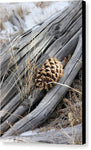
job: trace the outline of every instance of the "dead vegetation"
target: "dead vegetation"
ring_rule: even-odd
[[[0,29],[3,30],[4,30],[4,28],[1,18],[0,20]]]
[[[32,12],[27,8],[25,7],[24,9],[21,4],[21,6],[16,5],[16,8],[14,10],[21,18],[22,19],[24,20],[25,19],[24,16],[29,14],[30,13]]]
[[[40,128],[39,132],[42,132],[43,130],[43,126],[45,126],[45,130],[55,129],[58,130],[62,128],[71,127],[69,126],[73,127],[74,126],[82,123],[82,93],[81,95],[82,89],[82,71],[81,69],[79,73],[77,76],[72,85],[72,87],[69,87],[69,90],[62,102],[59,104],[51,116]],[[11,56],[10,60],[8,64],[7,72],[6,73],[5,78],[9,76],[9,72],[17,72],[16,75],[19,81],[18,82],[16,85],[17,88],[21,94],[21,99],[23,100],[26,98],[28,98],[29,94],[33,92],[35,87],[36,86],[34,81],[34,77],[36,69],[36,62],[32,64],[29,58],[27,58],[25,62],[24,73],[23,77],[21,77],[21,75],[19,72],[18,65],[15,60],[15,56],[13,56],[13,48],[11,48],[12,55]],[[79,140],[79,137],[74,137],[74,140],[73,137],[68,137],[72,139],[72,144],[82,144],[82,142],[81,137]],[[18,133],[17,130],[14,129],[11,123],[7,122],[7,123],[12,129],[16,133]],[[10,67],[13,62],[15,63],[15,67],[11,68],[11,70],[10,71]],[[25,116],[21,116],[22,118]]]
[[[70,88],[69,90],[62,102],[58,105],[54,112],[51,116],[50,119],[47,120],[46,127],[54,127],[58,129],[63,128],[65,128],[69,126],[74,126],[78,124],[81,124],[82,122],[82,95],[80,93],[72,91]],[[77,76],[72,85],[72,89],[73,88],[81,92],[82,92],[82,70],[80,70],[79,74]],[[45,126],[45,124],[42,125]]]
[[[82,96],[79,92],[75,92],[70,89],[69,90],[62,102],[59,104],[49,119],[41,126],[39,131],[42,132],[44,130],[48,130],[56,128],[54,129],[59,130],[62,128],[72,127],[79,124],[82,124]],[[82,69],[81,69],[77,76],[72,85],[72,89],[73,88],[81,92],[82,92]],[[81,137],[72,135],[72,136],[68,138],[71,139],[70,145],[71,144],[82,144],[82,135]],[[45,128],[45,129],[43,128],[44,126]],[[64,134],[66,134],[65,132]],[[66,136],[68,136],[67,134]]]
[[[46,128],[46,130],[53,128],[55,128],[58,130],[62,128],[65,128],[70,126],[72,127],[74,126],[82,123],[82,93],[82,71],[81,69],[79,73],[77,76],[72,85],[72,87],[69,87],[69,90],[62,102],[58,105],[53,113],[49,119],[44,124],[40,126],[40,132],[42,131],[42,127],[45,126]],[[28,56],[24,63],[24,73],[23,75],[21,74],[19,69],[18,64],[16,61],[15,57],[13,54],[13,48],[11,43],[11,54],[12,54],[9,61],[8,65],[7,70],[3,79],[4,80],[8,77],[11,72],[16,76],[15,80],[18,79],[18,82],[16,83],[16,87],[20,93],[21,95],[21,99],[24,101],[25,98],[29,98],[28,97],[32,91],[34,92],[35,85],[34,81],[34,77],[36,69],[36,61],[32,63],[31,62]],[[22,19],[23,17],[23,12],[22,8],[18,8],[20,9],[17,9],[17,12]],[[78,138],[80,137],[76,137],[76,140],[72,142],[74,142],[74,144],[81,144],[81,139]],[[16,132],[17,132],[13,127],[13,125],[8,122],[7,123],[10,127],[10,128]],[[37,7],[44,7],[42,2],[41,4],[40,2],[40,6]],[[3,25],[1,21],[1,27],[3,30]],[[15,63],[13,64],[16,64],[12,67],[11,68],[11,64]],[[21,116],[22,118],[25,116]],[[26,115],[25,113],[24,115]]]
[[[36,6],[42,8],[48,7],[51,3],[52,2],[45,2],[47,3],[43,2],[36,2]]]
[[[13,73],[15,77],[15,82],[17,78],[18,80],[17,84],[16,82],[16,87],[18,91],[19,91],[21,95],[21,99],[24,100],[26,97],[27,99],[30,94],[30,91],[32,94],[32,90],[33,92],[35,87],[36,89],[35,82],[35,78],[34,80],[36,69],[36,62],[32,64],[31,63],[30,59],[28,58],[26,59],[24,67],[24,75],[22,76],[19,69],[18,64],[17,65],[14,55],[13,57],[13,52],[12,55],[10,59],[8,64],[7,71],[6,71],[2,80],[4,81],[9,75],[11,73]],[[10,68],[10,67],[13,62],[15,63],[15,66],[12,68]],[[34,96],[34,93],[33,94]]]
[[[45,130],[55,129],[58,130],[62,128],[71,127],[82,123],[82,93],[81,95],[82,89],[82,70],[80,70],[80,71],[73,83],[71,87],[69,87],[69,90],[62,102],[59,104],[51,116],[40,128],[39,132],[41,132],[43,131],[43,127],[45,127]],[[13,52],[10,59],[8,66],[6,76],[9,76],[9,72],[17,72],[16,75],[19,81],[18,82],[16,85],[17,88],[21,94],[21,99],[24,101],[25,98],[28,98],[29,94],[32,93],[32,92],[36,86],[34,81],[34,77],[36,70],[36,62],[32,64],[29,58],[27,58],[25,62],[24,73],[23,77],[21,77],[21,75],[19,72],[18,65],[15,60],[15,56],[13,56]],[[71,141],[73,145],[74,144],[81,144],[82,140],[77,137],[76,137],[73,139],[73,137],[71,137],[72,139],[73,140],[75,140],[75,141]],[[7,122],[7,123],[14,132],[17,133],[17,130],[14,129],[11,123]],[[12,67],[14,68],[10,70],[10,67],[13,62],[15,63],[15,67]],[[13,47],[11,51],[12,53],[13,51]],[[22,118],[25,116],[21,116]],[[13,115],[12,113],[11,115]]]

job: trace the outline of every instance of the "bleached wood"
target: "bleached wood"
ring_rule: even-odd
[[[10,129],[3,135],[6,136],[7,136],[15,134],[15,130],[17,134],[18,132],[19,134],[25,131],[36,128],[37,127],[45,121],[50,115],[54,110],[58,104],[62,99],[63,97],[66,93],[69,88],[65,86],[61,85],[55,85],[46,95],[35,109],[22,119],[16,123],[14,124],[13,129],[14,130]],[[80,69],[82,65],[80,61],[80,60],[82,57],[82,37],[80,36],[78,44],[74,53],[70,60],[66,66],[64,72],[64,76],[60,79],[58,83],[64,84],[69,86],[71,85],[73,80],[77,74]]]
[[[38,129],[31,131],[29,131],[20,135],[21,136],[12,136],[1,138],[1,141],[5,142],[26,143],[36,143],[34,142],[43,143],[47,143],[62,144],[76,144],[78,142],[79,142],[78,144],[81,144],[82,140],[81,142],[82,134],[82,125],[80,124],[78,125],[77,125],[73,127],[68,127],[64,129],[63,128],[61,129],[48,129],[44,128]]]
[[[59,79],[59,83],[66,84],[70,86],[81,67],[81,64],[79,60],[81,59],[82,55],[82,46],[81,37],[79,38],[80,33],[81,35],[82,29],[82,12],[81,5],[82,5],[81,1],[79,2],[75,2],[71,3],[70,7],[65,10],[66,11],[60,12],[60,11],[40,25],[37,29],[32,29],[18,36],[11,40],[11,42],[7,44],[7,46],[2,48],[1,53],[1,57],[2,55],[0,62],[1,66],[0,71],[1,78],[4,75],[8,65],[11,55],[13,55],[15,60],[10,66],[10,68],[15,67],[13,66],[17,63],[21,78],[24,74],[25,62],[27,58],[30,58],[32,64],[37,56],[37,60],[36,65],[43,64],[46,58],[50,56],[52,57],[56,57],[60,60],[62,60],[70,54],[74,53],[71,59],[67,65],[64,70],[64,76],[60,81]],[[20,94],[17,89],[16,86],[19,80],[12,72],[7,77],[5,81],[1,81],[0,86],[1,84],[1,107],[0,105],[1,112],[0,116],[2,121],[2,124],[0,125],[2,133],[6,132],[5,136],[14,134],[14,129],[15,131],[16,130],[20,133],[37,127],[46,120],[49,116],[54,110],[57,105],[61,100],[66,93],[68,89],[68,87],[64,87],[60,85],[55,85],[46,95],[41,93],[36,94],[35,98],[31,98],[31,92],[29,97],[23,101],[22,103]],[[31,107],[37,102],[39,103],[37,107],[32,111],[31,112]],[[7,122],[11,123],[12,126],[15,122],[14,128],[13,132],[12,129],[8,130],[10,126]],[[5,112],[10,110],[11,115]],[[23,103],[27,103],[31,105],[26,105]],[[13,51],[11,53],[11,51],[13,47]],[[15,74],[17,74],[17,71],[15,71]],[[22,120],[23,115],[25,116]],[[25,115],[26,114],[28,113],[30,114],[26,115]]]

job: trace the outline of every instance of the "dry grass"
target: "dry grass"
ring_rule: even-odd
[[[80,91],[76,89],[71,87],[71,86],[66,85],[68,84],[64,84],[56,82],[50,82],[47,84],[54,83],[52,84],[57,84],[68,88],[71,89],[71,90],[76,92],[82,95],[82,91],[81,93]]]
[[[29,96],[30,92],[34,91],[33,90],[33,88],[35,88],[34,76],[35,76],[36,65],[34,62],[31,68],[31,62],[29,58],[26,59],[25,63],[24,72],[23,70],[24,74],[22,77],[21,75],[18,64],[16,63],[15,60],[14,56],[11,56],[10,61],[9,61],[7,70],[6,74],[7,78],[9,74],[7,73],[11,72],[15,77],[15,81],[17,77],[18,81],[16,85],[17,89],[20,93],[21,95],[21,99],[23,100]],[[11,63],[15,62],[14,63],[15,63],[15,67],[12,69],[14,70],[10,69],[10,67]]]
[[[1,18],[2,22],[7,21],[9,17],[9,13],[6,8],[5,8],[1,6],[0,7],[0,20]]]
[[[37,2],[34,4],[38,7],[42,8],[42,9],[49,6],[51,3],[52,2]]]
[[[22,8],[23,7],[16,7],[16,11],[19,16],[23,19],[24,19],[24,12]]]
[[[32,12],[27,9],[29,8],[22,8],[22,6],[18,6],[18,8],[17,6],[15,10],[19,16],[24,20],[24,15],[27,15]]]
[[[18,135],[19,134],[15,128],[14,130],[14,128],[10,122],[6,121],[7,123],[14,132],[14,135]]]
[[[75,83],[75,80],[72,86],[74,87],[69,87],[71,86],[61,84],[61,86],[65,86],[69,88],[68,94],[67,95],[63,100],[63,102],[58,105],[54,113],[56,115],[54,115],[55,117],[53,119],[52,115],[48,121],[47,119],[47,130],[53,128],[59,129],[61,128],[65,128],[69,126],[73,127],[74,126],[78,124],[82,123],[82,97],[81,86],[81,82],[80,84],[80,88],[77,81]],[[14,61],[15,65],[16,75],[19,81],[17,86],[19,91],[21,94],[21,99],[24,100],[31,92],[31,87],[34,87],[34,76],[36,68],[36,63],[31,64],[31,62],[29,58],[27,58],[25,62],[24,75],[22,79],[20,74],[18,65],[15,60],[13,53],[12,54],[8,65],[7,72],[7,74],[10,69],[10,66]],[[68,138],[72,139],[70,144],[82,144],[82,140],[81,137],[75,137],[73,136]],[[14,130],[11,124],[8,123],[9,126]],[[13,47],[11,46],[12,47],[12,51],[10,52],[13,52]],[[57,84],[59,83],[54,83]],[[40,130],[41,132],[41,127]],[[15,133],[17,132],[16,130]],[[56,116],[56,120],[55,118]]]
[[[81,82],[77,82],[80,80],[78,79],[76,79],[71,87],[67,85],[59,83],[54,83],[56,84],[60,84],[62,86],[68,87],[69,89],[68,93],[61,103],[58,105],[54,113],[54,118],[52,115],[47,121],[47,127],[48,129],[53,128],[59,129],[61,128],[65,128],[70,126],[73,127],[75,125],[82,123],[82,97],[81,86],[82,88]],[[23,100],[29,96],[29,94],[35,89],[30,88],[32,87],[34,88],[35,85],[34,80],[35,71],[37,66],[36,65],[36,60],[35,63],[32,64],[28,56],[25,62],[24,73],[23,77],[21,77],[21,75],[18,64],[16,61],[13,51],[13,47],[11,42],[11,52],[10,50],[11,56],[8,64],[7,71],[7,78],[8,76],[8,72],[14,73],[18,80],[17,87],[17,88],[21,94],[21,99]],[[74,137],[72,143],[77,144],[81,144],[81,139]],[[15,65],[12,71],[11,68],[11,64],[14,63]],[[13,128],[11,124],[8,123],[8,125],[12,128]],[[10,37],[9,40],[10,42]]]
[[[0,110],[1,113],[9,114],[10,116],[14,116],[20,119],[24,118],[23,117],[23,116],[17,114],[17,115],[13,113],[8,112],[10,111],[4,111],[6,110],[2,111],[4,110]]]
[[[24,98],[28,96],[28,94],[29,96],[31,91],[31,94],[34,89],[32,88],[35,88],[34,75],[35,77],[34,73],[35,75],[36,65],[34,62],[32,66],[31,65],[30,59],[28,57],[25,64],[24,75],[22,81],[21,88],[20,86],[21,92],[21,96],[24,101]]]
[[[73,87],[66,85],[60,83],[61,86],[64,86],[69,88],[70,89],[67,95],[63,100],[63,102],[58,105],[55,111],[50,118],[50,119],[47,120],[47,127],[48,129],[53,128],[59,129],[61,128],[65,128],[69,126],[73,127],[75,125],[82,123],[82,95],[81,88],[82,86],[80,82],[80,85],[78,81],[76,84],[74,80]],[[36,60],[35,63],[31,64],[31,62],[29,58],[27,58],[25,62],[24,73],[23,77],[21,77],[21,74],[17,63],[15,59],[15,57],[13,53],[13,47],[11,42],[11,54],[10,61],[9,61],[7,69],[4,77],[7,76],[8,78],[8,74],[9,72],[14,73],[18,80],[17,87],[18,90],[21,94],[21,99],[23,100],[28,97],[28,95],[35,89],[33,89],[35,85],[34,80],[34,76],[36,68]],[[74,137],[73,141],[71,141],[75,144],[82,144],[82,139],[79,137]],[[16,8],[16,10],[20,17],[23,19],[24,12],[21,6],[20,8]],[[4,29],[3,22],[3,21],[7,21],[5,20],[9,19],[9,16],[5,15],[2,22],[2,20],[0,20],[0,27],[2,31]],[[15,66],[12,71],[11,66],[12,62],[13,64],[14,62]],[[7,122],[7,123],[13,131],[14,130],[11,124]],[[39,3],[41,4],[38,7],[44,8],[43,3]],[[15,133],[17,132],[15,129]],[[56,83],[54,84],[59,84],[57,83]],[[14,115],[12,114],[11,114],[9,115]],[[10,37],[9,40],[10,42]],[[20,117],[19,115],[18,117]]]
[[[78,76],[82,75],[81,69],[78,75],[74,81],[72,85],[72,87],[69,87],[69,91],[68,92],[62,101],[57,107],[53,113],[50,117],[41,127],[51,128],[62,129],[60,128],[72,127],[74,126],[82,123],[82,85],[81,78],[83,78]],[[68,144],[80,144],[78,145],[82,144],[82,136],[76,136],[72,135],[72,137],[69,137],[69,138],[70,143]],[[66,85],[61,85],[64,86]]]
[[[11,48],[10,51],[11,58],[10,56],[9,62],[7,66],[7,68],[3,76],[2,81],[2,82],[11,74],[15,77],[15,81],[18,80],[18,83],[17,81],[16,86],[19,93],[20,91],[21,97],[21,98],[23,101],[25,97],[26,99],[30,93],[30,90],[32,93],[33,89],[34,87],[35,89],[35,84],[34,79],[36,67],[36,61],[35,59],[34,63],[31,64],[31,62],[28,56],[25,61],[24,68],[23,72],[24,72],[22,77],[19,67],[18,62],[16,62],[16,60],[13,47],[10,37],[7,32],[8,39],[10,43]],[[13,69],[11,66],[14,64]]]
[[[4,30],[5,29],[3,23],[1,19],[0,20],[0,30]]]

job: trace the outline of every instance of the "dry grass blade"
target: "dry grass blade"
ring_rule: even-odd
[[[49,82],[48,84],[52,83],[56,84],[67,87],[73,91],[74,91],[82,95],[82,92],[81,92],[76,89],[72,88],[72,87],[65,84],[60,83],[56,82]]]
[[[16,134],[18,134],[17,130],[14,129],[10,122],[6,121],[7,123],[14,132]]]
[[[5,113],[13,116],[18,117],[21,119],[24,117],[22,116],[17,114],[16,116],[15,114],[8,112],[10,111],[3,111],[1,110],[0,112],[3,113]]]

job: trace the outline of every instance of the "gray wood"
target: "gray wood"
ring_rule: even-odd
[[[68,127],[64,129],[63,128],[61,129],[55,129],[55,128],[53,129],[41,128],[41,132],[40,129],[32,130],[34,131],[29,131],[20,135],[21,136],[12,136],[1,138],[0,140],[4,142],[9,142],[22,143],[20,142],[27,143],[33,143],[37,142],[46,143],[64,144],[77,144],[75,143],[79,142],[78,144],[82,142],[81,140],[82,134],[82,125],[80,124],[72,127]]]
[[[5,137],[6,136],[7,136],[15,134],[15,129],[19,134],[28,130],[33,129],[37,127],[47,119],[54,110],[57,105],[62,99],[63,97],[66,93],[69,88],[65,86],[59,85],[60,83],[69,85],[70,86],[81,67],[82,63],[78,60],[82,60],[82,41],[81,37],[82,27],[82,8],[81,10],[82,5],[81,1],[79,2],[75,2],[71,3],[69,8],[67,8],[62,12],[60,11],[51,17],[36,28],[36,27],[14,38],[8,43],[6,47],[2,47],[1,52],[1,58],[0,62],[1,66],[0,70],[0,74],[3,78],[0,82],[1,89],[0,90],[1,94],[0,96],[1,100],[1,104],[0,108],[1,110],[0,114],[0,118],[2,122],[0,126],[2,134],[3,132]],[[73,54],[70,60],[67,65],[64,69],[64,74],[63,78],[59,80],[58,84],[53,87],[46,95],[46,93],[42,94],[42,92],[36,93],[35,97],[33,99],[31,96],[31,92],[29,98],[23,100],[25,101],[21,101],[21,97],[20,95],[21,93],[17,90],[16,86],[19,80],[16,76],[17,72],[18,71],[12,72],[10,72],[10,73],[5,80],[3,80],[11,55],[13,55],[15,60],[10,66],[10,70],[17,63],[19,70],[21,78],[24,74],[25,62],[28,56],[28,58],[30,58],[32,65],[34,62],[37,56],[37,60],[36,65],[40,67],[39,64],[43,64],[46,58],[50,57],[49,56],[53,57],[57,57],[59,60],[63,60],[64,58],[68,56],[68,54]],[[36,109],[34,106],[37,101],[38,103]],[[12,129],[10,128],[12,125]],[[31,108],[34,107],[34,109]],[[9,113],[6,112],[9,111]]]
[[[16,123],[14,124],[13,129],[9,129],[4,135],[5,136],[9,136],[15,134],[14,130],[15,131],[17,131],[19,134],[25,131],[36,128],[37,127],[47,119],[54,110],[55,108],[62,99],[63,97],[66,93],[69,88],[64,86],[59,85],[55,85],[47,94],[42,100],[36,108],[26,116],[22,119]],[[80,36],[78,44],[74,53],[72,57],[69,62],[65,68],[64,72],[64,76],[60,79],[58,83],[66,84],[66,85],[70,86],[73,80],[77,74],[80,69],[82,64],[81,63],[79,60],[81,59],[82,51],[82,40],[81,36]]]
[[[77,24],[74,24],[76,25],[72,27],[74,27],[71,32],[69,29],[69,34],[70,32],[71,34],[72,35],[68,34],[67,35],[68,31],[67,32],[67,33],[63,35],[65,36],[61,35],[63,36],[61,37],[57,40],[52,43],[54,44],[51,44],[51,47],[50,45],[48,50],[46,50],[46,51],[50,56],[53,52],[54,53],[53,55],[55,56],[55,52],[54,50],[56,49],[56,52],[60,50],[60,52],[62,48],[72,36],[73,34],[74,36],[75,32],[79,31],[79,30],[81,26],[81,17],[80,20],[80,25],[79,29],[77,25],[78,23],[79,26],[79,23],[77,22],[76,22]],[[16,94],[14,93],[12,93],[12,90],[13,87],[15,90],[13,90],[14,91],[16,92],[16,89],[15,86],[17,84],[18,80],[15,81],[14,78],[16,78],[14,74],[15,73],[11,73],[10,77],[7,78],[5,82],[5,83],[4,83],[0,86],[2,87],[1,94],[1,100],[3,104],[2,103],[2,108],[5,105],[6,101],[8,101],[9,98],[7,97],[11,95],[11,92],[12,94]],[[30,57],[31,63],[34,57],[34,60],[38,54],[39,57],[41,54],[41,52],[45,51],[46,48],[48,47],[53,40],[53,36],[51,39],[44,38],[44,40],[47,39],[48,45],[46,42],[46,44],[43,42],[39,43],[41,44],[38,49],[37,47],[36,49],[35,47],[36,52],[34,52],[34,56],[31,52],[28,54]],[[21,76],[22,70],[23,72],[23,73],[22,76],[24,73],[24,71],[23,71],[25,66],[25,61],[27,57],[28,56],[25,56],[18,65],[19,71]],[[60,43],[60,45],[58,48],[58,46],[56,47],[56,45],[59,45],[58,43]],[[6,84],[7,83],[8,83],[7,86],[5,86]],[[9,85],[11,88],[8,88]],[[40,51],[39,50],[40,47],[41,50]],[[17,72],[16,70],[15,75]],[[42,45],[42,49],[41,49],[41,47]],[[14,59],[17,60],[17,58]],[[26,52],[27,54],[27,49]],[[76,29],[77,27],[77,31]],[[21,55],[20,53],[19,55]],[[9,84],[8,82],[9,80]],[[45,58],[45,55],[44,56]],[[4,102],[5,100],[5,103]]]
[[[21,98],[20,93],[16,95],[12,100],[12,101],[9,102],[8,105],[5,106],[3,110],[0,111],[0,119],[2,123],[5,119],[6,117],[7,119],[7,116],[11,115],[11,114],[17,107],[22,101]]]
[[[37,63],[37,65],[38,65],[43,62],[44,62],[45,59],[49,57],[49,55],[52,57],[56,57],[60,60],[64,59],[62,58],[69,56],[67,55],[73,53],[78,41],[78,37],[81,32],[80,30],[76,35],[73,36],[70,40],[61,50],[60,52],[60,50],[60,46],[58,51],[56,51],[54,49],[54,45],[53,48],[53,53],[50,52],[49,54],[49,50],[48,48],[48,52],[47,52],[41,57]],[[5,121],[5,119],[11,115],[8,113],[6,112],[10,110],[10,113],[12,113],[15,109],[16,107],[17,109],[18,105],[20,105],[21,101],[22,102],[20,94],[16,94],[18,95],[13,99],[15,100],[11,99],[13,100],[11,101],[3,108],[1,112],[2,112],[0,116],[1,122]],[[34,99],[30,97],[32,96],[30,96],[28,100],[30,99],[31,100],[27,103],[31,103],[32,101],[34,102],[38,101],[39,97],[38,99],[39,96],[38,95],[41,95],[42,92],[39,93],[38,91],[37,97],[36,94],[34,98]],[[2,127],[2,131],[5,131],[7,129],[6,125],[7,127],[7,123],[3,123],[5,124],[1,126],[4,126]],[[24,110],[26,111],[26,109],[24,109],[23,109],[21,113],[22,114],[19,114],[20,110],[18,113],[18,115],[22,115],[23,113],[24,115]],[[12,118],[12,116],[9,118],[9,122],[13,123],[11,124],[15,123],[15,119],[14,122],[10,121],[10,118]],[[60,43],[58,39],[57,43]],[[27,106],[27,111],[29,109]],[[17,101],[17,97],[19,97],[18,99]],[[22,107],[20,106],[20,107],[18,109]],[[15,114],[17,114],[16,112]],[[10,109],[11,108],[13,109]]]
[[[18,105],[20,106],[13,112],[11,109],[12,113],[10,115],[9,113],[6,115],[2,114],[2,118],[0,118],[1,119],[1,123],[2,123],[0,126],[1,132],[3,133],[7,131],[10,127],[10,126],[7,122],[11,123],[12,125],[16,122],[22,118],[23,118],[23,115],[27,113],[28,114],[31,110],[31,109],[35,103],[40,102],[38,101],[42,101],[40,100],[45,96],[46,92],[42,90],[41,92],[38,90],[36,90],[36,93],[33,99],[30,94],[29,98],[24,100],[25,101],[20,104],[22,105]]]
[[[13,51],[15,57],[16,55],[17,57],[17,53],[18,55],[19,58],[19,54],[18,53],[22,51],[21,50],[26,46],[25,51],[28,49],[27,46],[30,47],[31,47],[31,44],[34,48],[36,46],[35,43],[36,40],[36,44],[39,43],[40,39],[44,38],[45,37],[46,39],[51,36],[55,37],[56,36],[56,32],[57,32],[61,33],[60,34],[61,37],[67,30],[70,25],[71,28],[72,22],[74,19],[74,23],[77,19],[77,16],[81,15],[80,8],[81,10],[81,1],[79,5],[79,2],[74,2],[71,7],[70,6],[67,10],[66,8],[66,12],[63,13],[59,11],[59,15],[58,13],[57,16],[55,16],[47,22],[47,21],[43,24],[37,29],[33,31],[32,31],[30,35],[24,36],[23,41],[20,41],[21,46],[19,49],[19,46],[17,51],[17,49],[13,50]],[[1,76],[4,73],[7,67],[8,62],[9,64],[9,60],[11,56],[11,54],[9,52],[12,46],[13,49],[14,49],[15,46],[22,37],[22,34],[18,39],[16,38],[17,40],[12,41],[11,46],[9,45],[7,52],[5,49],[4,51],[6,51],[6,53],[2,53],[1,56],[2,56],[1,63],[2,65],[3,63],[3,69],[1,66]],[[55,31],[58,29],[55,29],[58,25],[59,29],[58,31]],[[74,29],[73,32],[74,34]],[[30,43],[32,42],[33,44]],[[80,15],[79,13],[80,11]],[[65,23],[65,27],[64,25]],[[79,27],[79,24],[78,25]]]

